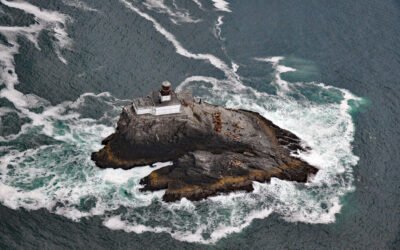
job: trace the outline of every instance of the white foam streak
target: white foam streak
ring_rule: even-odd
[[[167,228],[157,227],[151,227],[142,225],[138,225],[132,226],[123,221],[120,216],[114,216],[105,220],[103,223],[105,226],[111,229],[118,230],[124,230],[127,232],[143,233],[144,232],[151,232],[158,233],[171,231]]]
[[[234,233],[238,233],[250,225],[253,220],[258,219],[262,219],[268,217],[273,211],[273,209],[268,209],[270,208],[259,211],[255,211],[249,214],[246,218],[246,219],[241,225],[237,226],[219,226],[216,230],[215,229],[211,235],[211,239],[212,239],[211,243],[214,243],[230,234]],[[209,243],[211,242],[202,242],[205,243]]]
[[[120,169],[106,169],[101,173],[103,174],[102,178],[106,181],[112,183],[121,185],[134,178],[137,179],[141,179],[148,175],[152,172],[158,169],[168,166],[172,165],[172,162],[164,162],[166,163],[161,163],[155,164],[155,167],[146,166],[139,168],[134,168],[128,171]]]
[[[147,20],[153,23],[154,28],[170,42],[174,46],[177,53],[185,57],[209,62],[210,64],[224,72],[226,77],[230,80],[235,81],[239,81],[239,77],[227,64],[217,57],[211,54],[198,54],[192,53],[185,49],[179,41],[175,37],[175,36],[168,31],[151,16],[141,11],[131,3],[125,0],[119,0],[128,8]]]
[[[225,16],[219,16],[217,19],[217,20],[214,27],[214,34],[216,38],[222,41],[225,40],[221,35],[222,29],[221,31],[221,27],[223,24],[223,17]],[[235,73],[235,70],[234,71]]]
[[[175,8],[173,9],[172,9],[165,4],[164,0],[145,0],[144,5],[145,6],[150,10],[154,10],[158,12],[159,13],[163,13],[167,14],[170,18],[171,21],[176,24],[183,23],[196,23],[200,21],[200,19],[195,19],[191,17],[189,11],[185,9],[179,9],[175,2],[173,2]]]
[[[18,9],[22,10],[27,13],[32,14],[36,17],[40,19],[45,20],[49,22],[59,22],[63,23],[65,21],[66,17],[66,16],[57,12],[39,9],[39,8],[29,3],[21,1],[14,1],[12,2],[4,0],[1,0],[0,2],[5,5],[9,7]]]
[[[37,41],[38,36],[41,30],[46,29],[52,30],[56,39],[55,51],[60,60],[64,63],[67,63],[66,59],[62,56],[61,49],[70,49],[73,44],[66,31],[66,27],[67,21],[72,21],[72,19],[68,16],[58,12],[41,9],[27,2],[19,1],[12,2],[4,0],[0,0],[1,3],[9,7],[18,9],[33,15],[38,24],[33,24],[27,27],[18,27],[0,26],[0,32],[9,40],[8,42],[14,45],[14,49],[3,46],[5,50],[4,51],[12,55],[12,56],[18,52],[18,45],[16,41],[16,36],[20,35],[24,36],[32,42],[39,48]]]
[[[194,82],[204,82],[212,84],[214,90],[222,90],[224,87],[229,86],[230,88],[229,90],[232,92],[241,92],[247,90],[254,92],[253,91],[253,90],[248,88],[241,84],[233,84],[235,83],[229,80],[221,80],[213,77],[203,76],[191,76],[187,78],[177,86],[176,91],[179,92],[190,86]],[[224,94],[222,93],[221,97],[225,96],[225,95],[229,93]]]
[[[287,94],[290,90],[290,88],[289,83],[281,78],[281,74],[288,72],[292,72],[297,70],[296,69],[282,65],[279,63],[285,58],[283,57],[269,57],[265,58],[255,58],[255,60],[260,61],[267,62],[272,64],[273,69],[275,69],[274,81],[272,82],[275,83],[278,87],[278,94],[281,95]]]
[[[73,7],[86,11],[94,12],[98,12],[98,10],[89,6],[89,5],[84,2],[77,0],[62,0],[62,1],[65,5]]]
[[[203,10],[203,7],[201,2],[199,1],[201,0],[192,0],[199,8]]]

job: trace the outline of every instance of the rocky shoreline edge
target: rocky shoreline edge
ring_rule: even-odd
[[[307,182],[309,177],[316,174],[319,169],[294,156],[300,151],[306,151],[310,149],[303,146],[301,140],[294,134],[277,126],[257,113],[249,111],[228,109],[203,102],[195,101],[191,95],[186,93],[182,93],[178,96],[182,105],[180,114],[159,116],[147,115],[137,115],[131,105],[124,107],[117,125],[116,131],[101,142],[104,146],[100,151],[92,153],[91,158],[99,168],[117,168],[128,169],[152,164],[156,162],[173,161],[172,165],[155,170],[139,182],[143,185],[142,191],[166,190],[162,200],[170,202],[186,198],[190,200],[199,200],[221,193],[225,193],[242,190],[249,192],[253,191],[253,181],[268,182],[273,177],[288,181]]]

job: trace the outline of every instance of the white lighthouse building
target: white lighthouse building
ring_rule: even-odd
[[[146,114],[157,115],[155,116],[161,115],[176,114],[181,112],[181,102],[177,97],[176,93],[172,90],[171,83],[167,81],[162,82],[161,91],[153,91],[149,96],[138,98],[133,100],[133,107],[137,115],[142,115]]]

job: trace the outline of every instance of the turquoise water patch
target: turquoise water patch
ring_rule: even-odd
[[[282,79],[283,79],[290,82],[312,82],[319,78],[320,74],[317,65],[313,62],[309,60],[304,59],[293,56],[287,56],[281,61],[282,65],[292,68],[296,69],[296,71],[294,71],[288,72],[282,75]]]
[[[18,113],[14,112],[10,112],[0,116],[0,137],[6,137],[10,135],[17,134],[21,131],[21,127],[25,124],[31,121],[30,120],[30,119],[22,117],[19,116]]]
[[[361,98],[361,99],[357,101],[351,100],[350,99],[349,104],[350,108],[349,113],[353,116],[357,115],[359,113],[366,112],[366,111],[371,104],[372,106],[372,102],[369,99],[365,98]]]
[[[343,94],[340,89],[326,87],[316,84],[293,83],[291,86],[297,90],[287,94],[298,100],[305,99],[315,103],[324,104],[334,103],[339,104],[343,99]]]

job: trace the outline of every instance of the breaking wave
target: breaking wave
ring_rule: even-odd
[[[190,90],[207,101],[233,108],[241,108],[256,111],[283,128],[290,130],[302,139],[312,150],[298,156],[321,169],[307,184],[289,182],[273,178],[270,183],[254,183],[254,193],[239,192],[213,197],[197,202],[191,202],[185,199],[172,203],[166,203],[161,200],[164,191],[139,193],[139,180],[150,173],[155,168],[145,167],[128,170],[98,169],[90,159],[90,154],[100,148],[101,139],[112,133],[122,105],[127,104],[128,100],[120,100],[107,93],[96,94],[86,93],[73,102],[64,102],[54,106],[47,101],[35,95],[24,95],[13,88],[18,81],[14,68],[13,56],[18,52],[17,35],[23,35],[36,44],[37,33],[43,29],[53,30],[58,38],[55,42],[55,51],[59,50],[59,59],[66,62],[61,55],[62,49],[72,45],[64,27],[69,17],[59,13],[44,10],[24,2],[10,2],[1,0],[2,4],[34,14],[39,23],[26,27],[0,27],[0,31],[14,47],[0,45],[2,50],[0,75],[4,85],[0,93],[0,97],[7,99],[12,105],[0,108],[0,119],[14,113],[24,121],[16,133],[2,133],[0,137],[0,202],[13,209],[22,208],[34,210],[44,208],[51,212],[77,221],[84,217],[96,216],[102,219],[105,226],[111,229],[137,233],[148,232],[166,232],[176,239],[190,242],[213,243],[230,234],[239,232],[255,219],[267,218],[272,212],[289,222],[320,223],[333,223],[342,206],[341,197],[354,190],[352,168],[359,159],[352,152],[352,143],[354,135],[354,126],[349,112],[361,99],[353,95],[349,91],[314,82],[291,82],[284,80],[284,74],[298,70],[285,66],[285,57],[254,58],[254,62],[262,64],[273,71],[273,81],[265,80],[265,85],[275,88],[275,94],[256,90],[243,83],[239,74],[237,64],[231,62],[232,67],[212,54],[196,54],[189,51],[169,32],[150,15],[142,12],[131,3],[121,0],[128,8],[147,20],[175,47],[178,54],[192,59],[205,61],[225,73],[226,79],[218,79],[207,76],[190,76],[181,83],[177,90]],[[157,169],[172,163],[159,163]],[[227,6],[218,5],[221,10]]]

